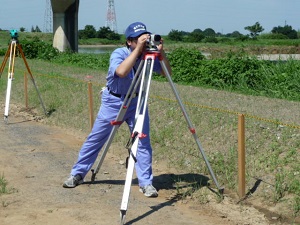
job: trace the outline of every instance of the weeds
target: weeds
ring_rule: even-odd
[[[286,191],[287,190],[285,181],[284,180],[285,175],[280,172],[280,168],[279,171],[276,173],[275,178],[275,189],[274,196],[273,198],[275,203],[276,203],[283,198]]]
[[[237,116],[224,111],[212,110],[212,107],[241,110],[252,113],[265,118],[268,111],[275,111],[275,119],[281,108],[287,109],[282,117],[290,120],[297,124],[299,120],[293,115],[297,115],[298,102],[282,101],[282,105],[277,106],[275,100],[267,99],[261,107],[257,105],[261,99],[255,98],[254,110],[247,107],[243,95],[229,95],[224,91],[220,92],[189,86],[178,85],[181,97],[188,102],[213,106],[209,108],[202,108],[187,104],[187,109],[201,142],[219,182],[228,189],[235,189],[237,182]],[[251,189],[253,178],[259,178],[269,185],[263,191],[258,187],[257,192],[261,191],[267,200],[281,204],[286,203],[292,205],[291,209],[294,215],[299,215],[299,201],[300,185],[299,176],[300,146],[299,129],[286,126],[280,127],[275,123],[246,117],[246,154],[247,188]],[[35,76],[37,84],[48,110],[52,112],[51,116],[44,119],[45,123],[88,132],[90,128],[89,119],[86,75],[94,75],[93,95],[95,115],[100,104],[98,95],[101,85],[105,85],[105,72],[75,66],[54,64],[31,60],[29,64],[34,72],[42,74],[41,76]],[[151,138],[154,151],[154,157],[160,164],[166,164],[180,172],[209,175],[207,168],[182,115],[172,93],[165,82],[158,82],[154,81],[151,85],[149,108],[151,119]],[[291,62],[291,64],[281,64],[264,76],[270,76],[270,83],[272,76],[278,80],[278,90],[273,89],[268,91],[258,85],[254,92],[274,97],[280,92],[286,92],[285,85],[293,85],[295,91],[299,85],[298,62]],[[207,202],[205,192],[197,192],[202,189],[197,180],[188,182],[193,186],[183,189],[183,180],[178,180],[176,188],[178,193],[183,196],[198,196],[200,202]],[[12,95],[12,102],[24,104],[23,86],[23,77],[15,76]],[[30,106],[42,112],[35,90],[29,86]],[[116,139],[121,146],[128,141],[128,130],[120,130]],[[232,77],[234,82],[227,80],[225,82],[238,84],[240,88],[245,88],[243,92],[254,93],[238,82],[236,77]],[[289,99],[299,99],[299,93],[289,92],[282,97]],[[5,95],[5,80],[0,78],[0,92]],[[232,59],[228,63],[232,68],[239,67],[240,62],[236,64]],[[17,65],[16,74],[23,74],[24,67]],[[1,189],[8,191],[3,175]],[[213,78],[213,82],[224,82],[222,79]],[[242,84],[247,83],[246,77],[242,77]],[[162,96],[170,101],[162,100],[156,96]],[[80,60],[79,56],[74,56],[73,61]],[[287,78],[287,75],[282,73],[291,73],[291,78]],[[289,107],[293,105],[297,106],[294,111]],[[252,62],[247,62],[247,66],[252,67]],[[289,79],[289,84],[285,83],[284,79]],[[226,101],[227,105],[221,107],[222,103]],[[224,69],[224,76],[229,71]],[[218,71],[218,66],[213,68]],[[218,65],[222,65],[219,61]],[[191,79],[187,77],[183,79]]]
[[[8,194],[10,192],[7,186],[7,183],[8,185],[6,178],[5,180],[3,173],[0,177],[0,195],[3,194]]]

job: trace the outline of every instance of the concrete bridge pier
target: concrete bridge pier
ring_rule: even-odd
[[[68,48],[78,53],[78,20],[79,0],[51,0],[51,2],[53,13],[53,35],[54,33],[53,42],[53,47],[57,48],[59,51],[63,52]]]

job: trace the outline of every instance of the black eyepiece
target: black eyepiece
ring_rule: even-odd
[[[160,41],[161,40],[161,36],[157,34],[155,34],[154,37],[154,41]]]

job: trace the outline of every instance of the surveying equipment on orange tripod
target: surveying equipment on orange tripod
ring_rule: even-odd
[[[130,193],[130,189],[132,182],[134,166],[135,166],[137,152],[139,139],[144,138],[143,129],[150,86],[155,58],[159,59],[163,71],[172,89],[188,124],[189,129],[192,134],[203,157],[216,186],[221,194],[223,190],[220,187],[218,183],[207,159],[194,129],[175,87],[172,81],[171,76],[160,52],[157,47],[161,38],[159,35],[153,35],[153,33],[148,41],[146,50],[143,54],[141,61],[131,84],[115,121],[112,121],[113,128],[101,154],[99,162],[95,170],[93,168],[91,180],[94,181],[96,176],[103,162],[107,152],[118,129],[122,123],[126,112],[132,100],[138,92],[138,97],[137,106],[135,114],[135,122],[132,134],[128,142],[127,146],[129,154],[127,164],[127,171],[126,178],[120,210],[121,224],[125,224],[125,218],[128,206],[129,197]]]
[[[30,75],[31,80],[37,92],[39,99],[44,111],[45,115],[47,115],[47,113],[43,102],[39,92],[36,85],[32,74],[27,63],[26,59],[20,44],[19,43],[18,38],[18,34],[17,30],[11,30],[10,32],[11,38],[12,38],[7,51],[5,55],[3,63],[1,64],[0,71],[0,79],[6,63],[9,57],[8,76],[8,78],[6,96],[5,109],[4,116],[4,120],[7,124],[8,120],[9,107],[11,91],[12,83],[12,82],[14,78],[14,70],[15,58],[17,51],[18,50],[22,57],[28,72]]]

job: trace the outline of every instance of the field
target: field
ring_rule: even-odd
[[[300,128],[299,124],[300,112],[300,102],[259,96],[254,96],[187,85],[176,85],[184,102],[214,171],[220,184],[225,187],[226,195],[239,205],[250,205],[265,213],[266,218],[276,224],[299,224],[300,197],[299,190]],[[202,158],[189,132],[185,121],[167,82],[153,81],[151,85],[149,109],[151,117],[151,132],[155,163],[157,167],[175,171],[175,174],[192,174],[195,178],[189,179],[184,176],[175,176],[174,183],[178,195],[183,201],[192,202],[203,206],[220,201],[218,197],[209,192],[207,186],[202,186],[197,179],[198,174],[210,177]],[[51,113],[50,117],[45,117],[32,85],[29,89],[29,101],[31,110],[36,113],[36,119],[44,124],[77,131],[87,134],[90,128],[88,107],[87,82],[92,82],[93,88],[94,116],[97,112],[99,104],[98,94],[102,86],[105,86],[105,71],[85,68],[75,66],[54,64],[38,60],[28,60],[47,108]],[[238,118],[239,114],[244,114],[246,119],[246,189],[247,195],[242,201],[237,195],[237,138]],[[16,62],[16,75],[13,85],[11,102],[20,105],[24,105],[23,75],[26,71],[22,59],[18,58]],[[123,146],[127,141],[128,136],[126,128],[122,127],[119,131],[115,143],[117,147],[113,151],[116,157],[124,158]],[[3,74],[0,83],[1,94],[5,96],[6,85],[5,74]],[[205,46],[209,49],[217,49],[217,46]],[[209,181],[211,187],[215,188],[213,182]],[[257,48],[249,45],[248,49]],[[281,46],[276,49],[286,49]],[[169,45],[169,49],[176,48]],[[5,173],[5,178],[9,179]]]

